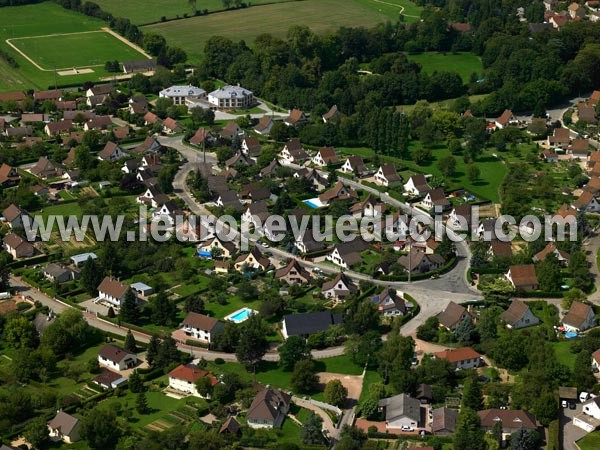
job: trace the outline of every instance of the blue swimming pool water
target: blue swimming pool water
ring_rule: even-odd
[[[248,309],[249,308],[244,308],[235,314],[231,316],[230,317],[231,320],[235,322],[240,322],[244,321],[252,314],[252,310]]]
[[[308,206],[313,209],[316,209],[320,207],[314,203],[310,200],[304,200],[303,202]]]

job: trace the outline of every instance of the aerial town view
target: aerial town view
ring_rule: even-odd
[[[573,3],[551,0],[0,0],[0,450],[257,450],[600,450],[600,0]]]

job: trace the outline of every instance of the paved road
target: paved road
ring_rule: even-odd
[[[335,426],[330,416],[322,409],[303,399],[299,397],[293,396],[291,401],[298,406],[312,411],[321,417],[323,421],[323,429],[327,431],[328,436],[338,441],[340,431]]]
[[[576,446],[575,442],[583,437],[587,434],[584,430],[574,425],[571,419],[582,412],[582,403],[577,403],[575,411],[568,408],[561,408],[559,415],[560,424],[563,430],[562,450],[579,450],[579,446]]]
[[[265,112],[254,114],[249,114],[251,118],[258,119],[262,118],[264,116],[270,116],[280,118],[284,118],[289,116],[289,112],[282,113],[273,111],[272,109],[263,102],[259,102],[258,107],[262,109]],[[246,115],[242,114],[233,114],[218,110],[215,113],[215,120],[235,120]]]
[[[595,229],[590,236],[583,242],[583,250],[585,251],[589,269],[590,269],[590,273],[594,281],[596,288],[595,292],[588,296],[588,300],[595,304],[600,305],[600,271],[597,264],[596,257],[600,249],[600,233]]]

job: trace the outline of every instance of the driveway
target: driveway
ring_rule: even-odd
[[[575,416],[581,413],[582,409],[582,404],[577,402],[575,411],[567,408],[561,408],[559,415],[560,422],[563,432],[563,450],[580,450],[574,443],[589,433],[573,424],[572,419]]]
[[[360,397],[362,391],[363,377],[362,375],[354,375],[354,376],[335,373],[321,372],[317,374],[323,390],[328,382],[335,379],[339,380],[348,391],[348,400],[346,404],[346,408],[351,408],[356,405]]]

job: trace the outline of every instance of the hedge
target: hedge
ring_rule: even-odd
[[[187,339],[185,342],[185,344],[190,346],[207,349],[209,348],[209,345],[205,343],[191,339]]]

